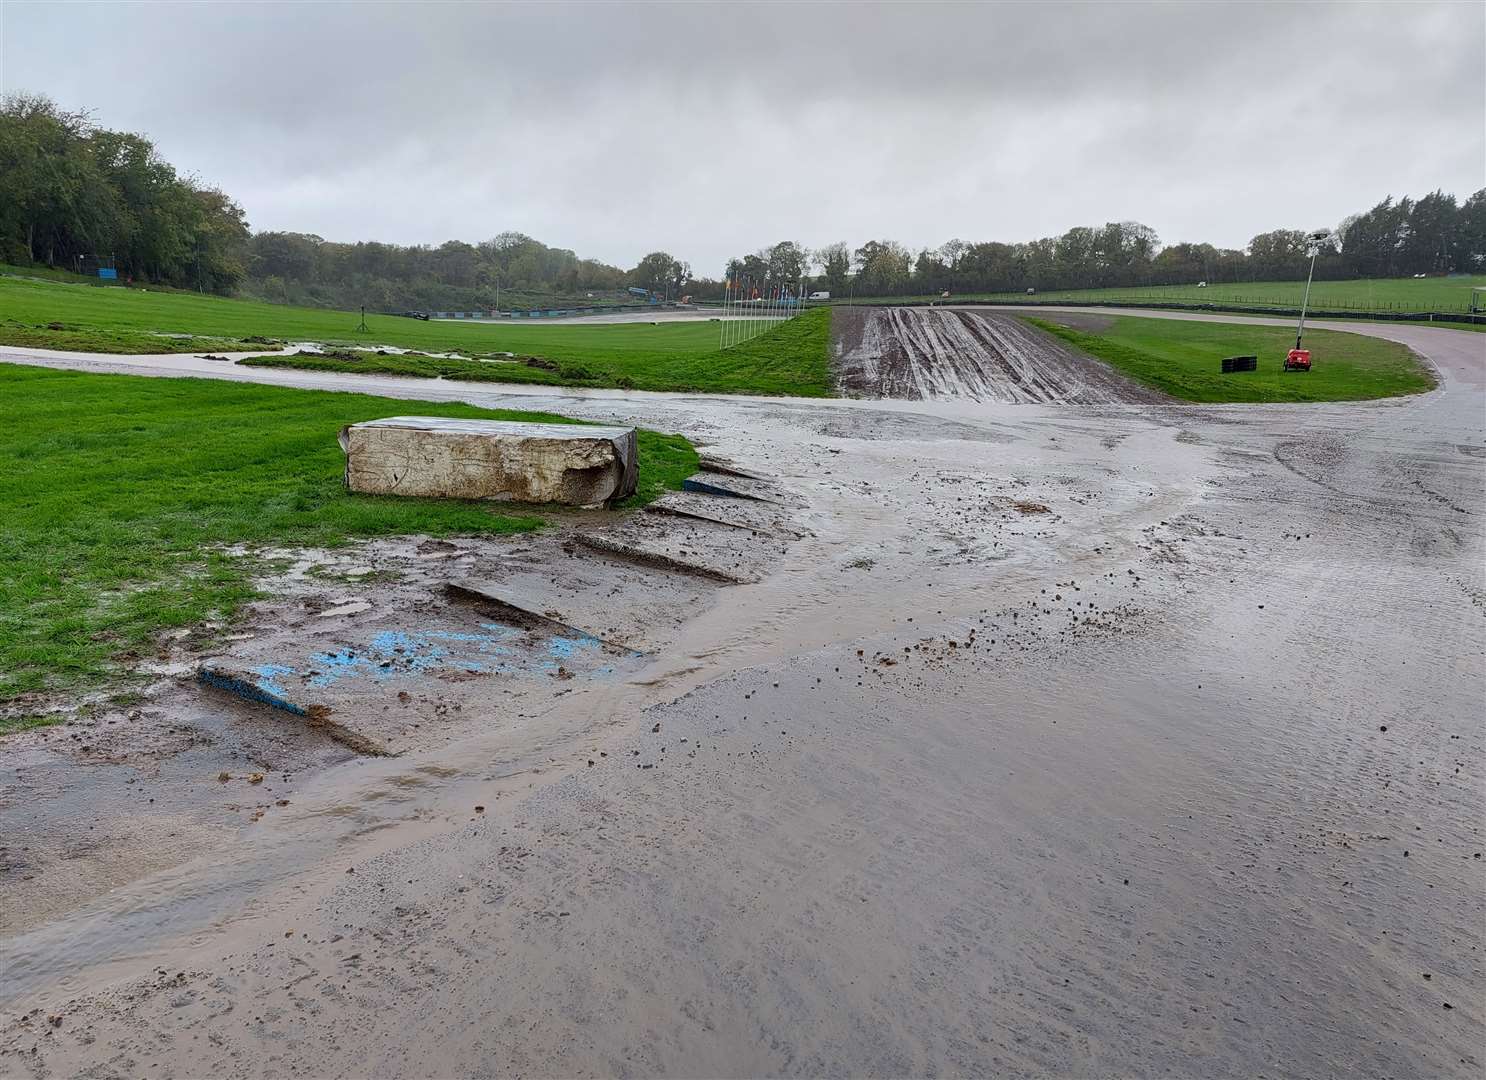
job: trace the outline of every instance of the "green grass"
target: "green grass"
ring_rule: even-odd
[[[829,310],[819,309],[779,325],[766,333],[723,352],[715,351],[699,355],[687,352],[651,354],[643,358],[550,359],[550,353],[537,358],[542,366],[532,366],[523,357],[512,361],[449,359],[420,355],[365,355],[356,359],[308,354],[256,356],[240,361],[242,365],[505,383],[533,383],[570,386],[618,387],[627,389],[821,396],[830,395],[832,383],[829,365]],[[703,324],[715,338],[717,330],[713,324]]]
[[[226,555],[225,545],[334,546],[356,538],[406,534],[503,534],[539,528],[543,520],[528,510],[475,502],[363,496],[347,493],[336,433],[344,423],[407,413],[563,422],[565,418],[544,414],[194,379],[164,379],[76,373],[0,363],[0,704],[26,692],[87,688],[118,672],[120,663],[148,649],[162,630],[230,619],[252,595],[253,560]],[[697,455],[685,438],[642,431],[639,436],[641,490],[629,503],[636,506],[679,482],[697,468]]]
[[[240,352],[266,346],[237,339],[198,336],[174,337],[134,330],[104,330],[56,324],[44,326],[31,326],[9,320],[0,322],[0,344],[21,347],[96,353],[141,354]]]
[[[1472,288],[1486,286],[1486,274],[1463,277],[1444,277],[1333,281],[1317,281],[1312,284],[1310,302],[1311,308],[1367,312],[1414,311],[1464,312],[1470,309]],[[1214,283],[1200,290],[1193,285],[1151,286],[1117,289],[1054,290],[1027,296],[1024,292],[956,294],[948,301],[986,299],[1010,302],[1065,302],[1073,304],[1096,301],[1232,304],[1250,306],[1300,307],[1305,288],[1305,281],[1243,283]],[[1463,328],[1468,324],[1445,323],[1441,326]],[[892,298],[874,302],[893,303]],[[911,299],[939,299],[925,296]]]
[[[0,716],[0,736],[41,727],[49,726],[63,721],[68,718],[63,714],[54,713],[36,715],[24,714],[13,716]]]
[[[707,392],[823,396],[832,392],[828,358],[829,310],[820,309],[784,323],[767,334],[723,352],[718,350],[718,325],[710,322],[598,325],[422,321],[392,316],[366,315],[367,332],[358,332],[359,314],[228,299],[187,293],[97,288],[0,276],[0,344],[32,344],[35,339],[11,340],[24,327],[32,334],[53,321],[103,337],[125,333],[186,333],[238,340],[252,336],[336,344],[386,345],[429,352],[457,352],[467,356],[506,352],[549,359],[563,367],[559,373],[515,364],[481,365],[461,370],[459,377],[483,380]],[[499,380],[482,373],[493,369],[501,372]],[[437,374],[424,371],[398,371],[402,374]],[[364,364],[351,370],[376,371]]]
[[[0,263],[0,275],[12,276],[102,287],[123,284],[119,282],[105,282],[94,275],[83,275],[65,269],[48,267],[43,265],[23,266],[5,263]]]
[[[1290,328],[1118,316],[1111,318],[1109,327],[1092,332],[1075,329],[1051,316],[1027,320],[1148,385],[1184,400],[1207,403],[1232,402],[1309,402],[1363,400],[1423,392],[1437,385],[1433,376],[1411,351],[1395,342],[1337,331],[1311,330],[1305,336],[1305,346],[1312,351],[1313,369],[1310,373],[1283,373],[1280,363],[1295,340]],[[1237,355],[1258,355],[1258,371],[1221,375],[1220,359]]]

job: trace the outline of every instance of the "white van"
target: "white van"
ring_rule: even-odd
[[[817,291],[809,294],[808,299],[811,300],[826,300],[830,299],[830,295],[829,291]]]

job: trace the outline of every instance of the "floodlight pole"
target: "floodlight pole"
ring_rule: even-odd
[[[1308,306],[1308,299],[1314,272],[1314,268],[1321,244],[1329,234],[1323,232],[1313,234],[1307,238],[1310,249],[1311,258],[1306,287],[1303,297],[1302,308],[1299,319],[1295,349],[1300,349],[1306,313]]]

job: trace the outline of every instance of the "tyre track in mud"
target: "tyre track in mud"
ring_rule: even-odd
[[[960,309],[887,308],[841,309],[834,313],[835,350],[839,388],[844,396],[917,400],[955,398],[986,402],[1090,405],[1163,402],[1170,399],[1123,376],[1096,359],[1080,354],[1014,317]]]

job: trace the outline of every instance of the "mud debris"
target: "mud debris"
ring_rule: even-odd
[[[837,309],[832,322],[839,385],[844,394],[857,397],[912,399],[960,398],[984,402],[1096,405],[1123,402],[1155,403],[1167,399],[1011,315],[968,309],[903,307],[861,308]]]
[[[1463,501],[1486,459],[1440,450],[1435,414],[1393,403],[1333,410],[1144,409],[1132,421],[1105,410],[956,413],[927,403],[922,416],[749,406],[748,446],[788,437],[781,460],[816,438],[871,440],[873,476],[820,449],[804,516],[811,530],[780,572],[742,590],[679,582],[661,644],[613,683],[550,682],[540,703],[505,673],[420,685],[406,704],[384,682],[374,709],[412,752],[339,782],[318,867],[358,859],[305,913],[208,936],[217,986],[151,976],[69,998],[67,1029],[96,1039],[48,1038],[43,1014],[0,1031],[12,1065],[42,1077],[121,1071],[229,1075],[269,1053],[280,1072],[478,1071],[495,1029],[515,1071],[707,1073],[738,1017],[753,1071],[973,1071],[985,1062],[1024,1075],[1336,1072],[1474,1075],[1480,1020],[1460,997],[1478,987],[1481,746],[1467,712],[1479,699],[1480,604],[1446,574],[1476,585],[1481,539],[1416,493],[1410,473]],[[307,723],[269,722],[223,701],[230,722],[190,721],[215,741],[148,761],[107,733],[157,722],[79,724],[15,744],[102,776],[133,772],[143,781],[103,805],[99,825],[173,783],[272,760],[314,770],[347,757]],[[372,544],[351,556],[372,573],[409,573],[404,581],[366,583],[438,609],[443,596],[408,566],[478,561],[483,579],[540,573],[546,539],[439,560]],[[575,586],[539,606],[625,643],[637,640],[622,607],[600,604],[623,578],[590,573],[578,554],[551,573]],[[1280,439],[1338,444],[1320,488],[1267,452]],[[22,862],[49,875],[84,862],[6,851],[0,886],[14,890]],[[440,1018],[441,1039],[407,1036],[407,1001]],[[1258,592],[1295,622],[1247,633]],[[282,610],[337,635],[295,599],[254,626],[268,640]],[[271,893],[280,904],[299,882],[292,844]],[[506,786],[458,769],[510,762]],[[1393,840],[1406,827],[1428,845],[1401,861]],[[338,600],[349,558],[313,587]],[[1282,527],[1316,543],[1272,557]],[[996,499],[1024,499],[1058,508],[1030,518]],[[645,993],[644,1023],[612,1001]],[[839,573],[855,557],[875,560],[871,576]],[[99,926],[81,912],[69,928],[76,939]],[[1326,988],[1297,1010],[1295,986]],[[1417,640],[1459,645],[1424,656]],[[1374,725],[1408,739],[1370,740]],[[570,596],[593,598],[581,619]],[[636,412],[698,407],[622,405]]]

